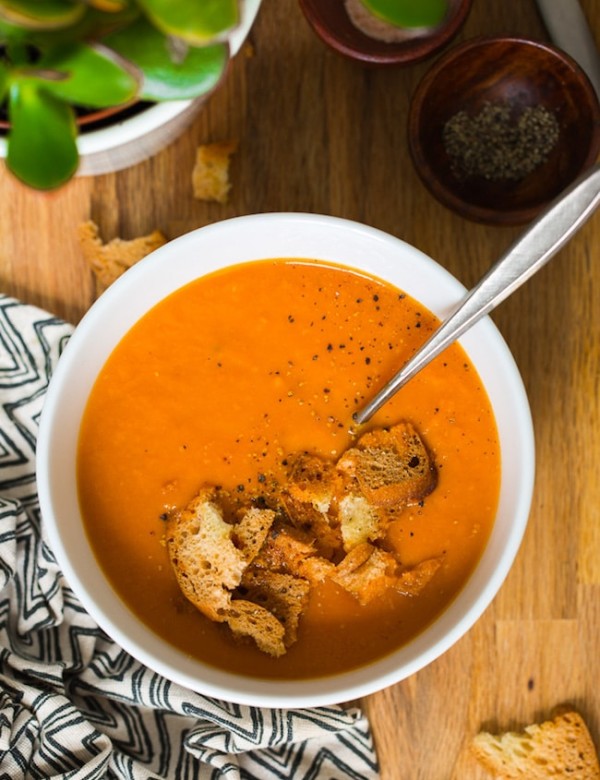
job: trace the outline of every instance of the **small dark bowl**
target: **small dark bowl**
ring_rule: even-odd
[[[299,0],[301,8],[307,20],[317,35],[335,51],[353,60],[373,66],[410,65],[423,60],[439,51],[451,41],[465,22],[472,4],[472,0],[449,0],[449,8],[445,20],[430,32],[421,36],[409,38],[400,42],[389,43],[370,37],[359,30],[351,21],[346,11],[344,0]]]
[[[597,95],[586,75],[573,59],[559,49],[541,42],[512,37],[481,37],[458,45],[438,59],[418,85],[411,102],[408,127],[409,145],[414,164],[425,185],[441,203],[465,217],[481,223],[515,225],[530,221],[581,173],[595,162],[600,148],[600,108]],[[558,140],[535,168],[520,178],[503,178],[461,174],[448,152],[444,140],[445,124],[459,112],[466,112],[472,122],[489,105],[509,107],[511,122],[516,122],[525,109],[539,107],[553,115],[558,126]]]

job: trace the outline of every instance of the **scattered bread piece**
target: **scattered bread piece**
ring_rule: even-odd
[[[79,225],[78,233],[80,245],[85,259],[89,264],[102,289],[106,288],[129,268],[140,260],[166,243],[167,239],[158,229],[147,235],[129,240],[116,238],[104,244],[100,238],[98,226],[91,220]]]
[[[197,148],[196,161],[192,173],[192,179],[193,193],[195,198],[206,201],[213,201],[223,204],[227,202],[231,185],[229,177],[229,168],[230,158],[236,151],[238,147],[238,141],[231,140],[201,145]]]
[[[284,655],[287,649],[284,642],[285,628],[270,611],[259,605],[243,599],[234,599],[226,614],[226,621],[234,635],[238,637],[249,637],[253,639],[260,650],[272,656],[277,657]]]
[[[579,780],[600,780],[600,767],[595,747],[583,718],[575,711],[559,712],[552,720],[527,726],[523,732],[507,732],[497,735],[482,731],[474,737],[471,746],[474,754],[480,763],[498,780],[545,780],[549,778],[571,778]]]
[[[347,450],[338,462],[338,470],[356,480],[363,495],[374,506],[386,507],[404,505],[419,501],[433,490],[437,482],[437,473],[431,458],[419,434],[412,424],[405,421],[390,428],[378,429],[364,434],[353,448]]]
[[[167,546],[172,566],[179,584],[184,594],[201,612],[214,621],[223,622],[231,599],[231,592],[240,584],[244,570],[256,553],[255,537],[248,530],[250,525],[261,528],[256,534],[265,534],[263,526],[268,530],[275,514],[269,510],[263,510],[260,519],[253,513],[246,526],[227,523],[217,501],[216,492],[206,488],[188,505],[181,511],[171,516],[167,524]],[[243,541],[246,536],[250,541],[248,549],[244,548]]]

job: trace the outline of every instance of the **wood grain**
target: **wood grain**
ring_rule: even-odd
[[[94,299],[95,285],[77,244],[77,224],[90,217],[99,224],[103,238],[132,238],[160,227],[170,238],[214,221],[246,213],[293,210],[326,213],[363,221],[403,238],[435,258],[470,286],[513,240],[520,229],[481,226],[454,215],[431,198],[412,169],[406,142],[406,120],[410,96],[430,63],[402,69],[376,70],[359,66],[326,49],[308,27],[295,0],[265,0],[249,43],[234,61],[225,86],[214,95],[186,133],[152,159],[121,172],[93,178],[78,178],[56,194],[29,192],[2,169],[0,175],[0,287],[5,292],[77,323]],[[536,430],[537,478],[529,527],[519,556],[497,598],[472,630],[432,666],[362,702],[372,721],[384,780],[483,780],[487,776],[472,762],[467,742],[478,729],[517,727],[548,714],[552,706],[571,700],[582,710],[600,747],[600,481],[598,477],[600,438],[600,215],[596,215],[547,267],[499,308],[494,317],[514,354],[529,395]],[[238,138],[241,146],[232,163],[233,190],[228,205],[200,203],[192,195],[190,171],[199,142]],[[546,39],[534,2],[490,3],[477,0],[459,40],[483,33],[512,33]],[[600,0],[581,1],[594,30],[600,30]]]

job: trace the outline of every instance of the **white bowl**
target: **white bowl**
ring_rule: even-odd
[[[432,625],[406,645],[386,657],[350,672],[326,678],[293,681],[256,679],[222,671],[192,659],[153,633],[128,609],[108,583],[97,564],[81,520],[75,476],[78,434],[82,415],[95,378],[118,341],[146,311],[170,293],[194,279],[225,266],[257,259],[289,257],[329,260],[386,279],[443,319],[465,293],[464,287],[442,267],[415,248],[383,232],[343,219],[307,214],[272,214],[247,216],[212,224],[172,241],[129,270],[98,299],[76,329],[51,380],[41,420],[37,453],[39,499],[49,540],[69,584],[96,622],[134,657],[166,677],[200,693],[243,704],[274,707],[305,707],[351,700],[390,686],[423,668],[454,644],[476,621],[498,592],[516,556],[529,515],[534,475],[534,443],[529,406],[518,370],[502,337],[490,319],[481,320],[460,341],[482,379],[495,413],[501,448],[502,479],[496,520],[483,556],[461,592]]]

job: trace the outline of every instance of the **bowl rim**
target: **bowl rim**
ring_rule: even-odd
[[[504,340],[489,317],[480,321],[460,340],[486,385],[486,377],[494,377],[494,392],[487,390],[497,415],[502,456],[503,477],[498,515],[505,519],[496,523],[481,559],[461,592],[436,620],[407,645],[377,661],[337,676],[298,680],[266,680],[233,674],[189,658],[145,626],[124,604],[105,579],[89,547],[80,519],[75,480],[64,476],[74,474],[79,421],[95,376],[116,344],[136,320],[155,303],[190,280],[233,263],[279,257],[310,258],[333,262],[382,278],[420,278],[407,292],[440,317],[445,317],[465,293],[465,287],[438,263],[401,239],[362,224],[337,217],[297,213],[274,213],[240,216],[199,228],[161,247],[120,277],[90,308],[67,343],[50,382],[40,421],[37,454],[37,475],[40,506],[47,537],[67,582],[95,622],[133,657],[166,678],[202,694],[244,705],[271,707],[313,707],[358,699],[401,681],[439,657],[469,630],[495,596],[514,561],[526,528],[533,491],[535,456],[533,430],[528,400],[518,369]]]
[[[299,0],[299,4],[307,21],[319,38],[335,51],[352,60],[371,65],[404,65],[415,64],[432,56],[449,43],[458,33],[464,24],[470,12],[474,0],[455,0],[456,10],[449,20],[443,22],[429,34],[397,42],[388,43],[371,38],[356,28],[357,37],[376,47],[377,51],[368,50],[352,44],[337,36],[333,30],[323,22],[321,16],[314,13],[314,4],[308,0]],[[339,0],[341,5],[344,0]]]
[[[419,141],[420,137],[419,129],[421,112],[430,88],[441,71],[449,67],[465,54],[483,46],[498,43],[516,44],[547,52],[564,64],[575,74],[588,98],[593,117],[595,132],[587,154],[579,170],[574,175],[573,180],[594,163],[600,151],[600,100],[586,72],[572,56],[552,43],[518,35],[507,34],[503,35],[478,35],[463,41],[442,54],[430,67],[419,82],[411,98],[408,112],[407,133],[409,151],[415,168],[422,182],[440,203],[460,215],[484,224],[518,225],[533,220],[557,195],[549,195],[546,201],[533,207],[501,210],[470,203],[455,195],[453,191],[441,183],[423,151]]]

